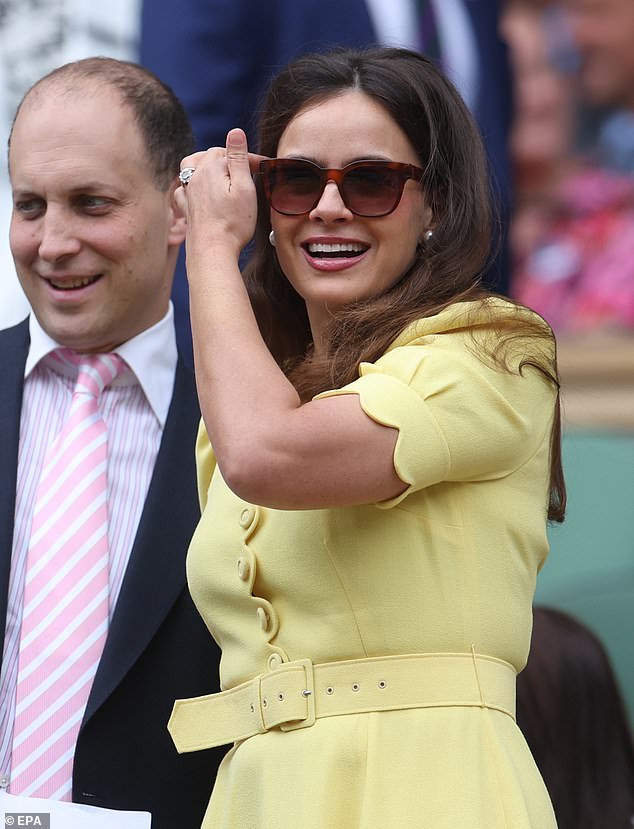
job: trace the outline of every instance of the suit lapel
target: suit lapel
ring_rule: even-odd
[[[13,538],[20,422],[24,377],[24,371],[29,345],[29,334],[28,319],[18,325],[0,332],[0,428],[0,634],[0,642],[4,642],[8,589]]]
[[[194,445],[200,416],[197,401],[193,375],[179,360],[175,378],[174,391],[154,471],[129,562],[85,715],[86,721],[113,691],[137,660],[152,639],[186,584],[185,559],[191,536],[200,516],[196,487]]]

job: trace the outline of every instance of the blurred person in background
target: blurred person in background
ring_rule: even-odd
[[[580,64],[568,18],[559,5],[542,0],[514,0],[506,5],[501,30],[509,45],[515,88],[515,108],[510,147],[516,182],[516,203],[514,208],[511,235],[513,270],[511,295],[542,314],[557,332],[634,329],[634,177],[605,167],[596,156],[578,151],[575,142],[579,105],[576,70]]]
[[[634,51],[631,46],[634,41],[634,4],[629,0],[560,0],[579,56],[578,80],[585,106],[596,109],[597,135],[593,138],[600,163],[607,168],[634,174]]]
[[[546,607],[535,607],[531,648],[526,668],[517,677],[517,719],[548,788],[554,807],[559,829],[629,829],[634,823],[634,746],[620,691],[608,656],[601,642],[590,629],[566,613]]]
[[[572,82],[554,61],[552,51],[555,43],[551,18],[546,19],[546,10],[550,8],[543,0],[512,0],[505,4],[500,27],[502,36],[509,45],[509,58],[514,86],[513,115],[509,136],[509,145],[513,171],[515,196],[511,240],[515,255],[522,255],[533,246],[545,220],[543,208],[549,205],[559,180],[567,167],[574,132],[575,104]]]

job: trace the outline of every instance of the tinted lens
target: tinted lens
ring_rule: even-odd
[[[319,198],[322,188],[321,174],[319,169],[308,164],[294,163],[281,165],[272,169],[269,174],[268,187],[271,206],[280,212],[297,215],[310,211]]]
[[[336,183],[345,206],[354,214],[366,217],[378,217],[387,215],[395,209],[400,200],[405,182],[408,178],[422,175],[422,170],[411,165],[385,161],[366,161],[356,162],[342,169],[324,169],[310,162],[291,159],[273,159],[261,162],[265,193],[272,208],[285,215],[299,215],[311,211],[318,203],[328,180]]]
[[[401,175],[397,171],[384,167],[367,165],[355,167],[345,172],[341,185],[342,198],[347,207],[353,212],[359,215],[369,217],[385,215],[392,211],[398,203],[402,192],[404,181]]]

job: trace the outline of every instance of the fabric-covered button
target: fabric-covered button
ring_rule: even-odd
[[[241,512],[239,520],[240,526],[246,530],[252,524],[256,514],[254,509],[250,507],[245,507]]]
[[[251,571],[251,567],[249,561],[244,557],[240,557],[237,562],[237,567],[239,578],[244,581],[248,581]]]
[[[269,656],[267,663],[269,670],[273,671],[281,665],[283,664],[283,660],[280,654],[274,653]]]
[[[258,607],[257,612],[257,616],[259,623],[260,627],[264,632],[268,631],[270,624],[270,619],[268,614],[266,610],[262,607]]]

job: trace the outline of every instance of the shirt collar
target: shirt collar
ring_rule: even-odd
[[[177,359],[173,306],[171,301],[166,315],[157,323],[124,343],[113,351],[124,359],[134,374],[162,428],[166,420],[172,396]],[[29,376],[35,367],[50,353],[61,346],[44,331],[32,312],[29,318],[30,346],[25,368],[25,379]],[[125,376],[114,383],[126,384]]]

